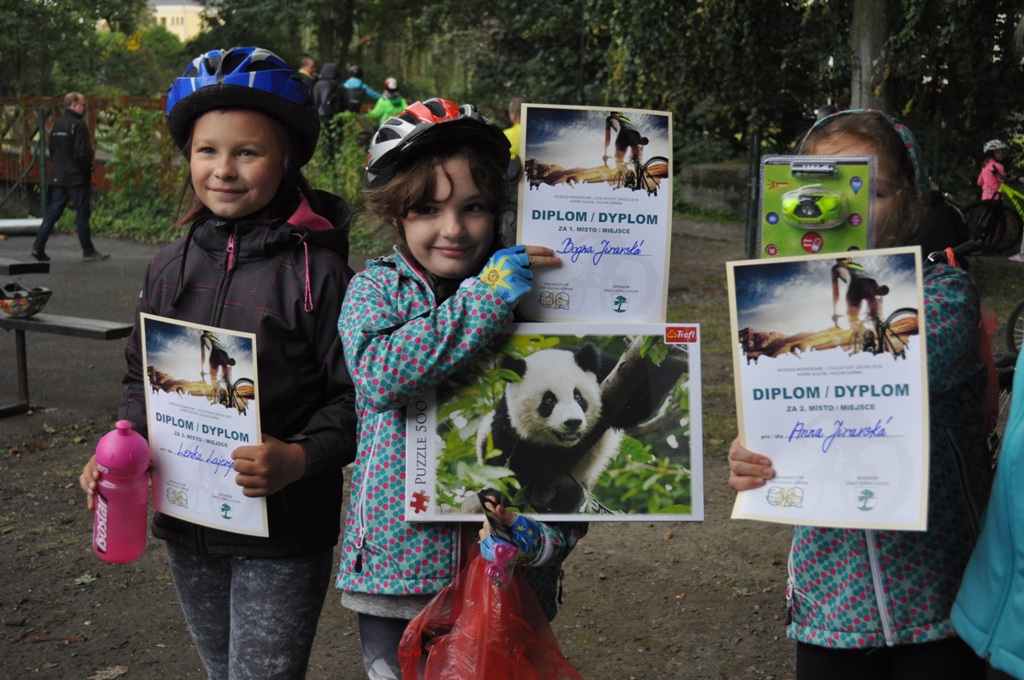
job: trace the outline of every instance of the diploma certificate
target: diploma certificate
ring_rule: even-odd
[[[180,519],[229,532],[268,537],[266,499],[245,497],[234,479],[232,451],[237,447],[261,443],[259,419],[255,335],[193,324],[142,313],[143,361],[146,374],[146,402],[150,445],[153,461],[153,501],[155,510]]]
[[[928,493],[928,390],[920,251],[915,247],[728,263],[729,287],[740,442],[748,449],[769,456],[778,475],[761,488],[738,493],[732,517],[815,526],[912,530],[926,530]]]

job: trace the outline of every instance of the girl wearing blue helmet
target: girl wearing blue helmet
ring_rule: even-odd
[[[349,210],[340,198],[312,190],[300,172],[314,152],[320,128],[309,89],[298,73],[270,51],[249,47],[208,52],[196,58],[170,88],[167,104],[167,128],[190,164],[186,188],[192,203],[177,224],[189,226],[187,234],[160,251],[149,266],[137,310],[210,328],[223,328],[256,334],[261,443],[232,451],[234,478],[246,496],[267,498],[269,537],[257,537],[227,532],[156,513],[152,533],[166,542],[170,569],[194,643],[210,678],[303,678],[333,565],[333,548],[339,536],[344,467],[355,454],[354,393],[344,363],[336,322],[352,270],[347,266]],[[126,349],[127,369],[119,417],[130,420],[136,432],[147,433],[142,348],[138,321]],[[85,467],[80,481],[92,509],[98,472],[93,458]]]

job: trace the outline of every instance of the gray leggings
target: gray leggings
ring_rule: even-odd
[[[358,618],[359,631],[364,664],[368,680],[394,680],[402,677],[398,655],[399,644],[409,620],[382,617],[359,613]]]
[[[334,550],[328,547],[311,556],[295,558],[250,558],[227,556],[199,556],[168,542],[167,551],[171,573],[191,635],[210,680],[304,679],[318,622],[331,577]]]

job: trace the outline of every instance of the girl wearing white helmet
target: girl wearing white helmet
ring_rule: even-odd
[[[985,161],[976,182],[982,191],[981,200],[993,200],[999,198],[998,190],[1004,180],[1005,170],[1004,161],[1007,147],[1000,139],[992,139],[984,144],[983,149],[985,156]]]
[[[246,47],[211,51],[194,59],[169,90],[166,113],[169,131],[190,165],[185,189],[193,200],[178,225],[188,225],[188,234],[162,249],[150,263],[136,310],[194,325],[197,340],[201,330],[222,328],[255,334],[258,399],[262,440],[230,451],[233,481],[247,497],[266,497],[268,537],[253,536],[205,526],[157,511],[152,534],[165,541],[171,573],[193,641],[210,678],[303,678],[333,567],[334,547],[339,536],[344,466],[353,460],[355,451],[354,395],[335,325],[351,270],[347,264],[349,211],[342,199],[312,190],[300,172],[315,150],[320,127],[309,87],[294,69],[266,49]],[[146,380],[138,321],[126,348],[127,368],[119,417],[131,421],[134,430],[147,435]],[[93,457],[79,478],[92,509],[99,475]],[[207,403],[206,395],[184,397]],[[196,462],[196,477],[205,463]]]
[[[411,104],[400,116],[387,120],[374,135],[367,158],[366,209],[398,233],[394,254],[371,261],[351,282],[338,324],[346,359],[356,387],[359,439],[337,583],[344,606],[358,613],[365,668],[370,679],[401,677],[397,649],[408,622],[458,574],[461,545],[476,539],[479,526],[404,521],[406,406],[465,366],[513,320],[516,302],[531,290],[532,269],[561,263],[550,248],[519,245],[505,249],[500,242],[498,215],[508,202],[509,143],[500,130],[471,107],[439,98]],[[585,523],[538,523],[499,508],[503,521],[514,528],[522,565],[549,618],[553,618],[560,563],[587,529]]]
[[[367,114],[367,116],[374,119],[379,123],[392,117],[397,116],[405,110],[408,105],[406,101],[399,92],[399,87],[397,79],[390,77],[385,80],[384,94],[377,100],[375,105]]]

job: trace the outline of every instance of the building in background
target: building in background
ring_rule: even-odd
[[[184,43],[197,35],[202,29],[201,13],[204,9],[201,4],[190,2],[174,2],[158,0],[148,0],[148,4],[152,10],[156,23],[178,37],[180,41]]]

